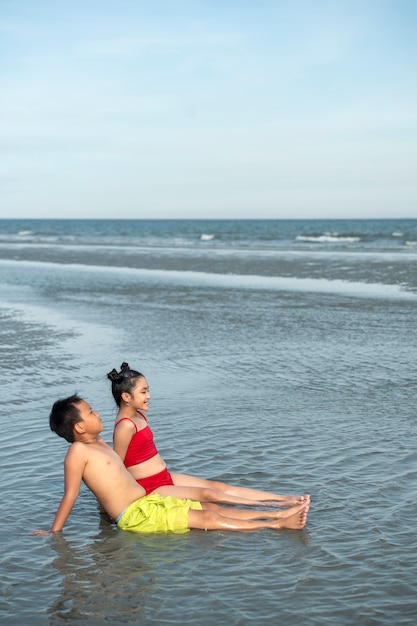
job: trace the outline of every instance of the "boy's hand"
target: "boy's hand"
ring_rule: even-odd
[[[50,530],[34,530],[30,532],[32,533],[30,534],[34,535],[47,536],[52,534],[52,531]]]

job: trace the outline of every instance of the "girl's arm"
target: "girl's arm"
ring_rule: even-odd
[[[125,420],[116,426],[114,431],[113,448],[123,461],[124,461],[131,440],[135,432],[136,432],[134,424],[130,421]]]

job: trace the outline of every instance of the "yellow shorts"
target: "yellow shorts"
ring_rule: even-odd
[[[168,496],[163,497],[158,494],[149,494],[132,503],[116,520],[118,528],[124,530],[141,533],[171,532],[180,533],[188,532],[188,513],[190,509],[197,510],[202,510],[201,502],[189,500],[182,500]]]

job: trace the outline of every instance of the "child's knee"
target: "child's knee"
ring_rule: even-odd
[[[202,505],[202,509],[206,511],[210,511],[216,513],[218,513],[219,512],[221,507],[216,504],[215,504],[212,502],[203,502]]]
[[[203,488],[202,496],[202,500],[205,502],[213,503],[214,502],[221,502],[222,498],[221,497],[221,493],[217,490],[213,488],[209,487],[205,488]]]
[[[189,527],[192,528],[205,529],[205,530],[213,528],[215,518],[219,516],[215,512],[211,507],[209,509],[205,504],[203,510],[199,511],[195,510],[189,510]]]
[[[211,488],[215,490],[223,493],[227,491],[228,486],[224,483],[217,481],[211,481]]]

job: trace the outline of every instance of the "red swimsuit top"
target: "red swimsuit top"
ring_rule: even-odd
[[[136,430],[129,444],[124,461],[125,467],[130,467],[146,461],[154,456],[158,454],[158,452],[154,443],[153,434],[149,426],[147,425],[142,429],[138,429],[136,424],[131,418],[121,418],[115,425],[115,429],[119,423],[124,420],[128,420],[134,424]],[[146,416],[138,411],[138,412],[146,421]]]

